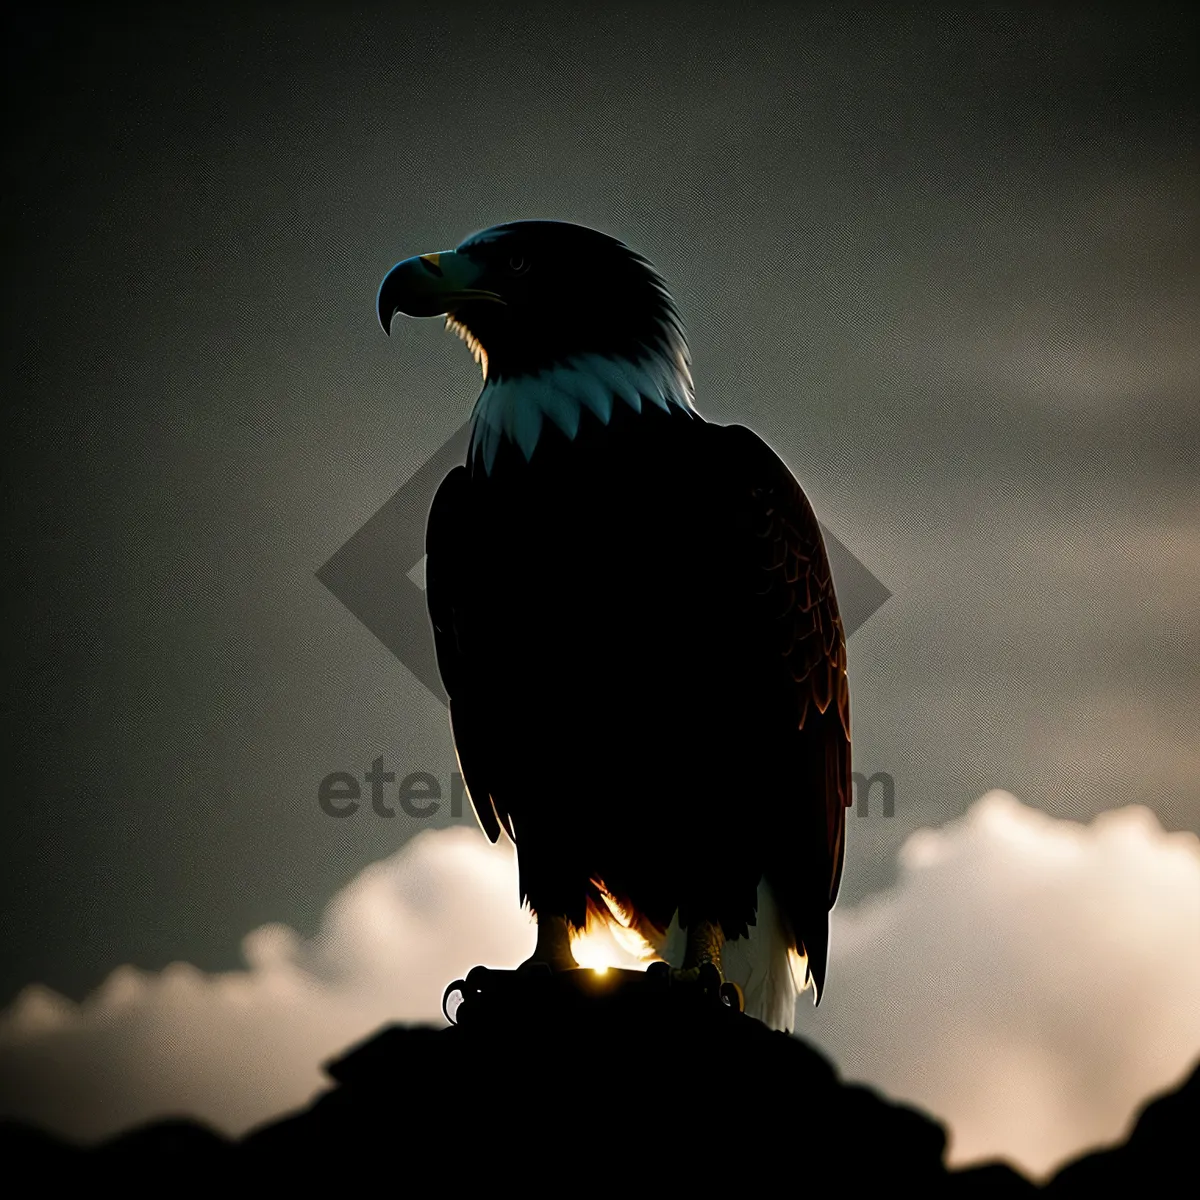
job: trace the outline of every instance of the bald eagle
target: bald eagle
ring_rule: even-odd
[[[846,639],[821,531],[805,494],[782,460],[749,428],[706,421],[695,408],[689,352],[679,311],[655,267],[623,243],[590,228],[556,221],[517,221],[475,233],[454,250],[409,257],[389,270],[377,293],[378,316],[387,333],[395,315],[444,316],[483,369],[466,461],[449,472],[436,494],[427,523],[426,598],[461,772],[478,821],[493,843],[504,833],[517,847],[521,897],[538,919],[533,962],[573,969],[572,938],[596,919],[634,929],[671,961],[680,980],[714,970],[743,988],[746,1010],[776,1028],[792,1028],[797,992],[811,984],[816,1003],[824,991],[831,914],[843,870],[846,807],[852,802]]]

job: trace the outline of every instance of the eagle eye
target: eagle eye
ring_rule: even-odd
[[[515,275],[521,275],[528,271],[529,267],[529,261],[527,257],[521,254],[512,254],[508,260],[508,268],[511,273]]]

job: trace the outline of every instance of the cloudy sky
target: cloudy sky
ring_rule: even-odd
[[[464,825],[444,806],[431,818],[327,817],[316,800],[331,771],[429,771],[448,792],[453,754],[442,706],[316,578],[317,569],[460,427],[479,385],[470,357],[432,322],[382,337],[371,310],[378,279],[393,262],[501,220],[541,215],[585,222],[625,238],[662,268],[689,321],[700,410],[756,427],[794,467],[823,521],[894,594],[849,642],[856,767],[895,778],[896,812],[851,820],[844,902],[846,1021],[948,1013],[1018,1076],[1032,1051],[1015,1044],[947,928],[953,890],[910,891],[936,867],[922,857],[947,828],[953,853],[980,853],[973,805],[997,790],[1018,796],[1030,829],[1154,844],[1186,857],[1200,823],[1200,754],[1193,715],[1198,678],[1200,324],[1195,19],[1132,6],[919,8],[778,7],[615,6],[574,16],[466,5],[144,12],[44,5],[4,17],[11,131],[5,149],[5,710],[8,799],[0,819],[0,1006],[33,985],[100,1006],[150,986],[126,971],[192,965],[152,986],[187,988],[243,965],[240,946],[250,939],[255,970],[273,980],[343,904],[421,833]],[[885,933],[893,948],[919,944],[938,966],[938,1003],[864,1009]],[[1022,1001],[1103,1017],[1103,983],[1078,992],[1053,984],[1052,957],[1031,963]],[[1163,961],[1200,947],[1184,875],[1162,904]],[[857,1076],[907,1088],[903,1065],[858,1057],[867,1040],[820,1028]],[[1149,1049],[1120,1077],[1152,1091],[1178,1067]],[[1057,1050],[1086,1075],[1108,1061],[1086,1040]],[[954,1089],[928,1074],[921,1099],[949,1118]],[[1080,895],[1119,917],[1123,893],[1098,883]],[[63,1010],[36,990],[5,1018],[23,1027],[33,1009]],[[77,1033],[79,1062],[103,1052]]]
[[[1189,833],[1165,834],[1150,810],[1135,806],[1102,815],[1088,825],[1055,819],[998,790],[983,797],[961,818],[940,829],[917,832],[904,844],[895,885],[835,914],[829,990],[819,1010],[801,997],[797,1032],[821,1045],[847,1078],[867,1080],[891,1096],[920,1105],[950,1125],[950,1162],[961,1165],[1002,1156],[1040,1178],[1083,1149],[1122,1140],[1145,1097],[1178,1084],[1200,1055],[1200,956],[1186,952],[1200,929],[1200,839]],[[28,988],[0,1019],[0,1108],[79,1139],[96,1140],[165,1113],[188,1112],[233,1135],[307,1102],[328,1083],[319,1066],[390,1020],[438,1022],[442,989],[470,964],[513,967],[532,951],[536,931],[516,902],[516,861],[506,842],[494,848],[472,827],[423,831],[392,857],[368,866],[331,900],[312,938],[276,922],[246,935],[240,970],[207,973],[180,962],[155,973],[125,964],[80,1004],[42,986]],[[638,965],[608,938],[580,953],[582,964]]]

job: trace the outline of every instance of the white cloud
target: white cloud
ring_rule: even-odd
[[[1105,813],[1087,826],[1051,818],[1001,791],[982,798],[962,820],[941,830],[918,832],[902,847],[900,880],[888,894],[835,916],[828,1000],[802,1028],[829,1050],[845,1076],[870,1082],[897,1097],[916,1102],[950,1124],[952,1163],[1007,1156],[1032,1175],[1042,1175],[1083,1149],[1125,1137],[1133,1113],[1150,1094],[1175,1086],[1200,1055],[1200,840],[1191,834],[1165,834],[1148,809],[1132,807]]]
[[[255,930],[243,942],[246,971],[209,975],[181,963],[154,974],[123,966],[79,1006],[39,986],[26,989],[0,1020],[0,1109],[73,1137],[95,1140],[165,1113],[193,1115],[233,1134],[307,1101],[327,1083],[319,1064],[388,1021],[440,1021],[443,987],[478,962],[512,967],[532,950],[536,930],[517,907],[515,862],[509,847],[493,847],[473,828],[459,827],[419,834],[399,854],[367,868],[328,905],[318,937],[305,942],[284,925]]]
[[[1033,1173],[1046,1170],[1083,1149],[1122,1136],[1132,1113],[1149,1094],[1175,1084],[1200,1051],[1200,839],[1164,833],[1146,809],[1110,812],[1088,826],[1054,820],[1001,793],[990,793],[958,824],[914,835],[904,847],[898,885],[864,905],[836,913],[829,991],[818,1011],[802,999],[797,1030],[826,1047],[846,1077],[874,1084],[893,1096],[916,1102],[950,1124],[955,1162],[1005,1155]],[[517,907],[515,859],[505,846],[491,847],[474,828],[424,832],[396,855],[363,871],[327,908],[319,936],[307,942],[282,925],[256,930],[243,943],[248,970],[210,976],[182,964],[154,974],[122,967],[91,997],[78,1006],[39,986],[28,989],[0,1019],[0,1110],[90,1140],[167,1113],[194,1115],[235,1134],[306,1101],[325,1084],[318,1064],[388,1021],[438,1021],[444,984],[477,963],[513,966],[532,950],[535,930]]]

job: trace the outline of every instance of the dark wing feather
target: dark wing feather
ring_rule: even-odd
[[[723,462],[731,464],[740,500],[755,538],[757,616],[766,636],[764,694],[783,698],[792,731],[783,784],[788,794],[771,820],[780,840],[780,860],[767,872],[801,949],[805,950],[819,999],[823,990],[828,949],[829,912],[838,896],[844,862],[846,810],[852,803],[851,743],[846,641],[828,558],[819,524],[807,498],[787,466],[756,434],[740,425],[722,428]]]
[[[437,660],[442,681],[450,700],[450,716],[455,749],[467,793],[485,834],[494,844],[503,828],[512,837],[511,824],[499,816],[491,798],[492,786],[487,768],[491,759],[487,738],[488,724],[479,715],[479,703],[462,652],[456,608],[464,595],[465,579],[472,566],[472,527],[468,516],[469,478],[465,467],[455,467],[439,487],[430,510],[426,533],[426,601],[433,630]]]

